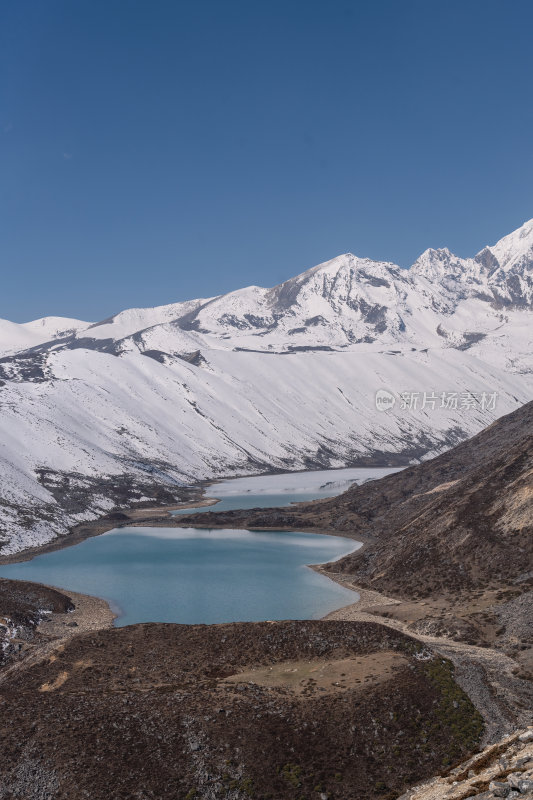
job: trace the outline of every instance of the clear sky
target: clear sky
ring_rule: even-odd
[[[0,316],[20,321],[51,314],[97,320],[130,306],[147,306],[216,294],[250,284],[273,285],[344,251],[409,266],[427,246],[447,246],[459,255],[470,255],[533,217],[533,61],[532,56],[533,2],[526,0],[21,0],[0,0]]]

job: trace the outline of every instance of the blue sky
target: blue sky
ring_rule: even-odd
[[[147,306],[219,293],[250,284],[272,285],[344,251],[409,266],[427,246],[447,246],[460,255],[470,255],[533,217],[533,112],[531,42],[533,4],[528,0],[445,0],[351,0],[143,0],[19,0],[0,4],[0,316],[22,322],[48,313],[97,320],[130,306]]]

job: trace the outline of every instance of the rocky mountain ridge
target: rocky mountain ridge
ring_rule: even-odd
[[[0,554],[5,554],[48,541],[79,522],[107,512],[119,504],[111,486],[125,487],[121,503],[173,502],[184,485],[217,476],[362,464],[406,464],[439,453],[529,400],[533,392],[533,221],[470,259],[459,259],[446,250],[427,250],[409,270],[345,253],[273,288],[250,287],[221,296],[147,309],[132,309],[91,325],[74,319],[47,318],[22,325],[0,321]],[[376,406],[376,393],[382,390],[392,399],[386,411]]]

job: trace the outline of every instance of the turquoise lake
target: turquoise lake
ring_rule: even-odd
[[[355,541],[339,537],[302,533],[134,527],[111,531],[71,547],[38,556],[28,562],[0,566],[0,576],[38,582],[105,598],[118,615],[115,625],[120,626],[142,622],[206,623],[317,618],[358,599],[358,595],[310,569],[306,565],[334,561],[361,546]],[[346,486],[316,485],[317,473],[299,475],[300,484],[310,474],[308,492],[297,486],[293,492],[270,490],[268,479],[248,478],[241,494],[239,482],[228,481],[212,488],[212,494],[224,498],[213,509],[284,505],[296,499],[308,500],[342,491]],[[284,476],[275,476],[279,483]]]

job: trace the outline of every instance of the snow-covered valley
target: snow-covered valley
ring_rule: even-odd
[[[445,250],[427,250],[409,270],[344,254],[271,289],[250,287],[222,296],[146,309],[130,309],[98,324],[52,317],[22,325],[0,320],[0,553],[9,554],[65,533],[75,523],[102,514],[126,502],[173,502],[183,485],[219,476],[364,464],[395,465],[430,456],[472,434],[531,399],[533,385],[533,227],[533,220],[474,258],[460,259]],[[386,410],[376,408],[376,394],[380,389],[392,398]]]

